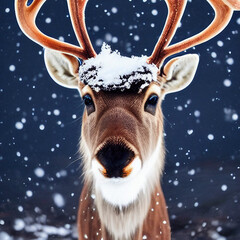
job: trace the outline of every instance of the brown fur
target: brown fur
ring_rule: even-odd
[[[83,86],[82,94],[90,93],[95,103],[96,113],[89,116],[84,112],[82,129],[81,150],[83,154],[83,165],[85,180],[85,184],[81,196],[78,216],[79,240],[87,239],[122,240],[137,240],[142,239],[145,235],[149,239],[159,239],[166,240],[170,239],[170,226],[165,202],[160,183],[160,178],[164,164],[164,159],[165,153],[163,141],[163,118],[161,110],[161,100],[159,101],[155,116],[142,111],[147,98],[153,93],[158,94],[161,99],[161,88],[158,83],[154,83],[146,90],[138,94],[134,93],[119,93],[121,94],[99,92],[95,93],[88,87]],[[147,178],[147,187],[143,188],[136,200],[131,203],[127,206],[122,207],[116,206],[106,201],[99,190],[96,186],[93,174],[91,168],[91,162],[98,148],[109,138],[120,138],[132,147],[140,158],[144,167],[147,162],[153,157],[157,158],[156,163],[151,170],[151,174]],[[156,149],[156,156],[151,156]]]
[[[142,240],[144,236],[151,240],[155,239],[164,240],[171,240],[169,220],[166,206],[165,201],[160,184],[155,188],[155,190],[151,196],[147,213],[147,215],[142,226],[139,226],[134,234],[129,238],[121,238],[121,240]],[[80,207],[78,213],[78,219],[79,239],[82,240],[86,239],[97,240],[101,240],[102,238],[105,240],[115,240],[111,235],[107,229],[101,222],[96,206],[95,195],[94,196],[91,189],[88,185],[84,185],[81,196],[80,201]],[[136,204],[139,206],[138,210],[135,204],[133,204],[126,209],[120,210],[111,206],[104,202],[106,209],[110,207],[114,215],[119,216],[120,220],[126,221],[130,224],[133,219],[129,218],[129,219],[124,218],[128,215],[137,218],[141,213],[142,209],[140,204]]]

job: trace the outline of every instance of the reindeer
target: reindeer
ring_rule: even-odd
[[[170,226],[167,208],[161,186],[160,180],[164,166],[165,152],[163,134],[163,116],[161,108],[162,100],[166,94],[182,90],[190,84],[195,74],[199,60],[198,54],[189,54],[174,58],[164,64],[166,58],[182,51],[209,40],[222,31],[230,20],[234,10],[240,10],[240,1],[230,0],[208,0],[215,11],[215,18],[205,30],[194,36],[173,45],[169,45],[175,33],[186,6],[187,0],[166,0],[168,8],[168,15],[165,26],[153,52],[150,57],[134,58],[122,57],[105,46],[101,53],[97,55],[92,46],[86,28],[84,14],[87,0],[67,0],[72,23],[76,36],[81,47],[59,41],[43,34],[35,25],[35,19],[45,0],[35,0],[29,5],[27,0],[16,0],[15,4],[17,20],[23,32],[31,39],[45,48],[45,63],[50,76],[59,84],[65,87],[78,89],[85,104],[82,123],[81,150],[83,157],[84,184],[80,199],[80,204],[78,214],[78,223],[79,239],[103,240],[127,240],[154,239],[169,240],[171,236]],[[118,64],[113,68],[110,64],[117,61]],[[83,61],[81,65],[79,59]]]

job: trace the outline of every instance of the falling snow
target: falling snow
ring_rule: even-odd
[[[64,206],[65,205],[65,201],[63,197],[60,193],[56,193],[53,195],[53,199],[56,206],[60,208]]]
[[[10,71],[13,72],[14,72],[16,68],[15,65],[10,65],[9,68]]]
[[[19,130],[23,129],[24,126],[22,122],[16,122],[15,127],[17,127],[15,128]]]
[[[207,136],[210,141],[214,140],[214,135],[212,134],[210,134]]]
[[[37,177],[42,178],[45,174],[45,173],[44,169],[43,169],[39,167],[35,169],[34,172]]]
[[[54,108],[53,113],[55,116],[59,116],[60,114],[60,110],[59,109],[55,109]]]
[[[217,44],[219,47],[223,47],[224,45],[223,41],[219,40],[218,42],[217,40]]]
[[[152,10],[152,15],[157,16],[158,15],[158,11],[155,9]]]
[[[39,127],[40,130],[44,130],[45,128],[45,127],[42,123]]]
[[[33,192],[31,190],[27,190],[26,192],[26,196],[30,198],[31,197],[33,196]]]
[[[111,9],[112,13],[116,14],[118,11],[119,10],[115,7],[114,7]]]
[[[52,19],[51,21],[51,18],[46,18],[45,21],[47,24],[51,23]]]
[[[227,189],[227,184],[226,186],[225,184],[221,186],[221,190],[225,192]]]
[[[227,79],[226,78],[223,82],[224,86],[226,87],[230,87],[232,84],[231,80]]]
[[[228,65],[233,65],[234,63],[234,59],[232,58],[228,58],[226,61]]]

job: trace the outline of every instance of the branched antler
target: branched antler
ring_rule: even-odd
[[[173,45],[169,46],[168,45],[173,37],[186,5],[186,0],[178,1],[180,0],[166,0],[168,5],[169,14],[162,34],[152,54],[148,59],[148,62],[156,64],[158,67],[162,65],[164,59],[171,55],[175,54],[209,40],[218,34],[226,27],[230,20],[232,16],[234,10],[240,10],[240,0],[208,0],[211,5],[215,11],[215,17],[211,24],[204,30],[198,34],[194,36]]]
[[[230,20],[233,12],[233,10],[240,10],[240,0],[208,0],[215,12],[215,17],[211,24],[204,30],[198,34],[173,45],[168,46],[172,39],[176,31],[179,21],[180,21],[186,6],[187,0],[166,0],[168,8],[168,16],[162,33],[156,45],[152,54],[148,59],[148,63],[153,63],[159,67],[168,56],[175,54],[209,40],[222,31],[226,26]],[[40,9],[46,0],[34,0],[30,6],[27,5],[28,0],[16,0],[15,3],[16,13],[18,22],[23,32],[31,39],[44,47],[59,51],[63,53],[70,54],[85,60],[97,56],[93,48],[86,29],[84,12],[88,0],[67,0],[72,23],[76,36],[81,47],[60,41],[43,34],[37,27],[35,23],[36,17]]]
[[[171,41],[176,31],[186,6],[187,0],[180,0],[182,1],[176,0],[166,0],[166,1],[168,8],[168,14],[166,22],[163,30],[151,56],[147,59],[150,64],[153,63],[157,65],[164,50],[169,44]]]
[[[87,55],[87,56],[92,57],[96,56],[96,54],[93,48],[91,43],[86,29],[85,20],[85,11],[86,5],[88,0],[68,0],[68,5],[72,23],[74,30],[76,36],[80,45],[82,46],[85,51]]]
[[[84,13],[87,0],[68,0],[68,4],[71,14],[71,18],[77,38],[82,47],[80,47],[67,43],[59,41],[44,34],[37,28],[35,21],[38,13],[40,9],[46,0],[34,0],[30,6],[27,5],[28,0],[15,0],[15,9],[18,22],[23,32],[31,39],[44,47],[48,48],[78,57],[84,60],[96,56],[87,33],[85,22]]]

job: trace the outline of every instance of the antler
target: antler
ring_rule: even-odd
[[[168,14],[166,22],[162,33],[156,45],[152,54],[148,59],[149,64],[153,63],[157,65],[158,65],[161,55],[162,57],[162,52],[168,45],[172,39],[176,31],[186,6],[187,0],[183,0],[179,1],[180,0],[166,0],[167,5],[168,9]]]
[[[179,21],[185,8],[186,4],[186,0],[182,1],[176,0],[166,0],[168,4],[169,14],[161,37],[156,45],[152,55],[148,58],[148,62],[156,64],[158,67],[163,63],[164,59],[171,55],[175,54],[209,40],[221,32],[226,26],[230,20],[232,16],[234,10],[240,10],[240,3],[232,0],[208,0],[211,5],[215,11],[215,17],[211,24],[204,30],[198,34],[194,36],[175,44],[168,47],[170,41],[174,35]]]
[[[18,22],[22,31],[31,39],[44,47],[48,48],[78,57],[84,60],[97,56],[92,46],[86,29],[84,13],[87,1],[88,0],[68,0],[68,6],[70,10],[72,25],[73,23],[74,30],[78,40],[82,47],[80,47],[67,43],[59,41],[44,34],[38,29],[35,23],[36,17],[40,9],[46,0],[34,0],[30,6],[27,5],[28,0],[15,0],[15,9]]]
[[[80,45],[84,48],[88,56],[94,57],[96,54],[92,46],[86,29],[85,20],[85,13],[84,15],[86,5],[88,0],[68,0],[68,5],[72,23],[74,30],[76,36]]]

